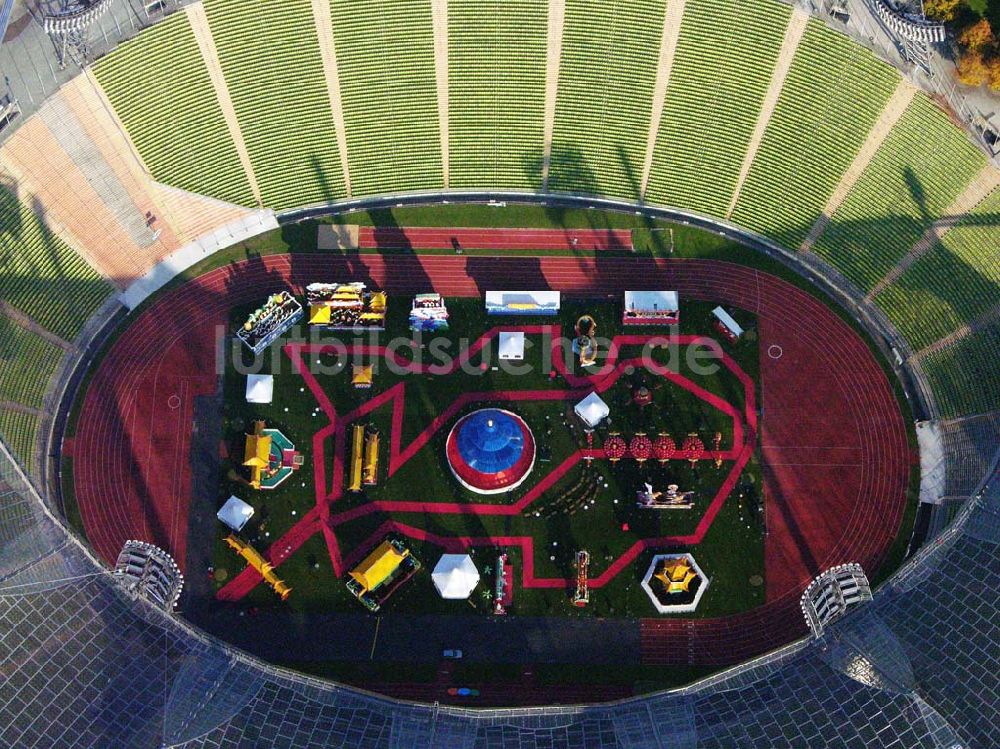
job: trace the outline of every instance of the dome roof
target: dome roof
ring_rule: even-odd
[[[506,410],[487,408],[469,414],[458,421],[449,434],[446,448],[449,465],[456,478],[467,488],[478,493],[490,494],[512,489],[524,480],[534,465],[535,447],[531,430],[520,416]]]

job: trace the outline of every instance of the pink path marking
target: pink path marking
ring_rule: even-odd
[[[409,460],[467,404],[483,401],[568,400],[582,397],[591,390],[603,393],[619,379],[628,366],[644,366],[641,357],[620,359],[623,346],[644,346],[651,341],[677,345],[703,344],[711,349],[744,386],[745,401],[743,419],[730,403],[665,367],[647,367],[652,373],[660,375],[733,418],[733,447],[710,455],[736,461],[692,534],[638,540],[590,583],[596,589],[608,583],[646,548],[671,544],[695,545],[702,540],[732,489],[752,453],[756,438],[757,420],[753,382],[713,339],[694,335],[618,335],[612,340],[605,362],[595,374],[579,375],[569,372],[558,348],[561,325],[536,325],[504,328],[549,337],[553,366],[572,388],[528,391],[488,391],[463,393],[404,448],[401,444],[405,406],[405,383],[401,382],[342,417],[308,366],[305,356],[339,351],[334,344],[287,344],[283,349],[331,422],[314,435],[316,508],[271,547],[298,548],[310,534],[322,531],[335,574],[339,579],[381,537],[392,530],[452,550],[477,545],[520,547],[523,553],[522,586],[527,587],[561,588],[573,584],[572,579],[535,577],[533,538],[523,536],[444,537],[389,519],[347,555],[343,555],[334,529],[340,525],[375,512],[461,514],[511,516],[519,514],[585,458],[602,458],[601,450],[578,450],[547,474],[518,501],[510,505],[422,501],[375,501],[332,515],[331,507],[343,494],[347,425],[391,402],[393,406],[389,464],[390,476]],[[418,364],[385,347],[360,344],[339,348],[352,356],[379,356],[414,374],[451,374],[481,351],[501,330],[495,326],[475,341],[447,366]],[[262,580],[252,568],[247,568],[217,593],[221,600],[238,600]],[[326,491],[326,440],[333,434],[334,441],[331,485]],[[288,555],[269,560],[277,566]]]

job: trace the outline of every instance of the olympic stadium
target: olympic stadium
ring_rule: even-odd
[[[283,0],[2,0],[0,21],[0,747],[997,747],[1000,743],[1000,122],[990,96],[955,86],[945,30],[912,5],[881,0]],[[686,355],[701,344],[719,366],[703,373]],[[421,360],[438,342],[455,350],[446,364]]]

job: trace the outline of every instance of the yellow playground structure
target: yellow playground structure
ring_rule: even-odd
[[[265,421],[256,421],[253,434],[246,435],[244,459],[243,465],[250,468],[251,472],[250,485],[255,489],[260,489],[263,471],[269,467],[272,437],[265,433]]]
[[[352,430],[352,447],[348,490],[354,492],[360,491],[362,487],[362,474],[363,456],[364,434],[365,430],[363,425],[355,424]]]
[[[225,539],[226,543],[245,559],[249,566],[253,567],[279,596],[283,602],[288,598],[292,589],[274,574],[272,565],[253,547],[230,533]]]
[[[661,567],[653,576],[663,584],[668,594],[689,592],[691,583],[698,577],[697,573],[692,569],[687,559],[683,557],[664,560]]]
[[[377,479],[379,456],[379,434],[374,431],[369,431],[366,436],[364,453],[363,482],[365,486],[372,486],[377,484]]]
[[[350,468],[348,490],[354,492],[360,492],[363,486],[373,486],[377,484],[379,457],[380,437],[376,428],[355,424],[352,429]]]

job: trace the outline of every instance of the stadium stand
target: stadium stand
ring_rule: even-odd
[[[247,3],[240,0],[207,0],[204,5],[227,84],[265,205],[276,210],[302,205],[330,202],[345,196],[344,181],[317,34],[310,0],[289,0],[279,3]]]
[[[689,0],[672,66],[666,100],[654,156],[647,197],[651,202],[722,216],[726,212],[769,82],[791,12],[787,7],[763,0],[735,4],[718,0]]]
[[[354,195],[364,195],[411,190],[441,189],[443,181],[431,11],[430,0],[332,0],[334,34],[347,134],[349,167]]]
[[[79,130],[74,131],[73,117],[67,112],[65,119],[47,124],[45,119],[56,119],[53,113],[63,101],[57,93],[42,107],[38,115],[25,123],[6,143],[0,151],[0,158],[14,169],[26,191],[30,191],[32,198],[46,207],[46,219],[95,269],[121,287],[142,274],[153,259],[167,252],[147,225],[144,217],[115,178],[87,135]],[[71,133],[80,144],[88,144],[92,152],[82,159],[79,150],[67,151],[61,146]]]
[[[1000,476],[997,472],[1000,329],[970,325],[997,305],[998,189],[874,296],[914,349],[932,346],[913,360],[933,389],[941,413],[948,467],[946,495],[965,499],[953,524],[916,554],[865,606],[834,623],[820,640],[802,642],[686,688],[609,705],[485,711],[399,702],[270,668],[121,593],[111,577],[50,515],[0,448],[0,705],[1,745],[61,747],[220,747],[280,744],[289,747],[660,747],[802,746],[999,747],[1000,622]],[[861,46],[812,21],[733,214],[733,221],[794,249],[807,236],[900,78]],[[331,0],[354,190],[357,195],[440,188],[443,180],[430,6],[426,0]],[[756,111],[784,5],[752,0],[755,15],[721,6],[720,0],[689,0],[651,177],[649,198],[718,215]],[[663,16],[663,0],[567,1],[566,30],[549,189],[637,198]],[[338,160],[305,0],[266,4],[208,0],[219,49],[255,162],[287,171],[265,176],[268,207],[300,205],[340,195]],[[93,71],[163,193],[181,207],[217,199],[250,206],[254,200],[189,24],[178,12],[100,61]],[[452,183],[537,188],[542,139],[532,148],[537,119],[539,11],[524,1],[478,3],[450,0]],[[963,186],[977,159],[957,129],[920,96],[820,235],[815,251],[867,290],[890,271]],[[0,188],[0,299],[70,341],[113,289],[45,225],[46,211],[12,189]],[[34,472],[41,416],[36,411],[60,348],[0,317],[0,401],[0,439],[26,471]],[[271,66],[310,71],[303,81],[315,118],[285,117],[268,86],[300,80]],[[720,19],[746,24],[738,38],[756,38],[754,45],[705,43]],[[277,139],[309,133],[332,181],[322,181],[308,156]],[[194,237],[235,207],[201,206]],[[493,50],[475,60],[474,45],[519,46],[517,60]],[[710,184],[696,170],[719,170],[719,184]],[[514,90],[533,92],[517,102]]]
[[[86,321],[112,292],[111,286],[54,234],[31,208],[23,203],[8,189],[0,186],[0,298],[51,332],[71,342]]]
[[[829,225],[814,246],[814,251],[837,268],[861,289],[868,291],[898,262],[933,223],[944,215],[947,208],[984,165],[985,157],[973,146],[964,133],[953,126],[945,114],[924,95],[919,93],[892,131],[844,202],[832,217]],[[934,148],[925,148],[927,142],[935,143]]]
[[[927,252],[921,256],[894,282],[875,297],[875,301],[888,315],[897,328],[915,350],[919,350],[983,314],[1000,301],[1000,188],[996,190],[966,215]]]
[[[59,347],[30,331],[23,328],[0,314],[0,401],[11,401],[27,407],[40,408],[54,372],[63,353]]]
[[[862,144],[897,82],[898,73],[866,50],[812,19],[801,41],[780,98],[732,216],[734,222],[763,234],[788,247],[797,247],[807,235],[841,176]]]
[[[240,205],[254,205],[253,196],[225,122],[189,22],[184,14],[177,13],[153,27],[131,42],[127,42],[93,66],[92,70],[152,175],[158,181]]]
[[[35,449],[40,423],[39,415],[29,412],[0,407],[0,438],[29,475],[35,471]]]
[[[994,325],[968,334],[945,348],[928,353],[921,361],[920,365],[932,388],[942,415],[947,418],[1000,410],[1000,368],[996,365],[1000,358],[1000,328]]]
[[[1000,444],[1000,411],[956,420],[947,420],[940,423],[945,453],[948,457],[946,486],[943,495],[952,498],[963,498],[969,496],[987,472]]]
[[[594,194],[635,199],[639,193],[665,7],[663,0],[614,1],[595,4],[586,0],[567,0],[560,72],[551,155],[548,187],[550,191]]]
[[[545,4],[522,0],[450,0],[448,4],[449,26],[449,150],[451,187],[497,187],[538,190],[541,184],[532,162],[538,158],[543,139],[547,17]]]
[[[609,705],[523,710],[481,710],[396,702],[267,667],[206,640],[166,614],[123,596],[65,532],[54,525],[4,456],[0,457],[0,617],[7,657],[18,665],[0,685],[0,718],[10,745],[149,748],[166,745],[191,749],[276,743],[291,749],[331,746],[465,747],[558,746],[573,749],[670,746],[718,748],[783,742],[790,746],[829,747],[899,746],[927,749],[950,746],[988,747],[1000,744],[1000,723],[983,718],[997,703],[995,674],[1000,661],[992,644],[1000,640],[1000,573],[995,562],[1000,538],[1000,475],[972,499],[937,543],[919,552],[871,603],[835,622],[822,638],[798,644],[694,686]]]

